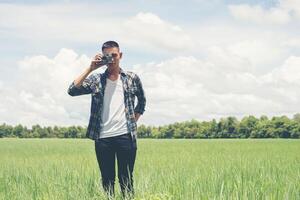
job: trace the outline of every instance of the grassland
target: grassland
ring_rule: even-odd
[[[203,140],[195,139],[139,139],[134,174],[134,186],[136,193],[136,199],[178,199],[182,200],[203,199],[300,199],[300,140],[282,139],[210,139]],[[23,200],[32,199],[105,199],[100,180],[100,173],[96,159],[93,140],[87,139],[19,139],[8,138],[0,140],[0,199],[19,199]],[[116,176],[116,188],[117,200],[120,196],[118,181]]]

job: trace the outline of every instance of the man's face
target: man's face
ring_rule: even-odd
[[[103,55],[107,54],[111,54],[113,57],[113,63],[109,64],[106,65],[109,67],[117,67],[119,64],[120,60],[122,57],[122,52],[119,51],[119,48],[115,47],[110,47],[112,48],[107,48],[103,49],[102,54],[103,52]]]

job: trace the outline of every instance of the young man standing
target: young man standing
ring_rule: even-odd
[[[72,82],[68,89],[68,95],[75,96],[86,94],[91,94],[92,98],[91,110],[88,128],[87,129],[86,137],[95,140],[95,151],[101,174],[103,188],[108,196],[114,196],[115,172],[115,156],[117,157],[118,171],[118,178],[123,198],[127,193],[130,197],[134,197],[133,180],[133,172],[137,148],[137,121],[145,110],[146,100],[141,81],[138,75],[130,71],[125,71],[119,66],[122,55],[118,43],[114,41],[107,41],[102,46],[102,54],[97,54],[92,61],[89,67],[76,79]],[[106,64],[107,68],[104,73],[92,74],[87,78],[90,73],[99,67],[104,66],[101,62],[104,55],[110,55],[113,59],[112,63]],[[135,107],[135,97],[139,100]]]

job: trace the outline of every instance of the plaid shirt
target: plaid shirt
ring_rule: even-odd
[[[102,129],[102,116],[103,106],[104,92],[106,84],[106,79],[108,76],[108,67],[103,73],[92,74],[84,80],[82,84],[79,88],[75,87],[74,80],[71,84],[68,89],[68,94],[72,96],[76,96],[86,94],[91,94],[92,99],[91,106],[89,123],[87,128],[86,137],[95,140],[100,139],[100,133]],[[137,132],[137,125],[134,113],[138,113],[143,114],[145,110],[146,100],[144,91],[142,85],[141,81],[138,75],[133,72],[129,71],[124,71],[121,67],[119,73],[122,81],[124,93],[124,98],[125,112],[127,123],[128,132],[130,132],[133,139],[134,144],[136,145]],[[137,97],[138,101],[137,105],[134,107],[135,101],[135,96]]]

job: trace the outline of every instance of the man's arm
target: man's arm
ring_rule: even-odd
[[[95,77],[93,74],[86,78],[91,72],[104,65],[105,64],[101,63],[102,58],[102,54],[101,53],[97,53],[99,54],[96,54],[89,67],[76,79],[72,82],[68,89],[68,94],[71,96],[76,96],[85,94],[89,94],[93,92],[91,85],[96,83]]]
[[[145,110],[146,100],[145,94],[142,83],[138,75],[135,75],[135,82],[137,87],[137,91],[136,95],[138,100],[138,102],[135,108],[134,107],[135,116],[136,122],[140,116],[141,115],[143,114]]]
[[[93,70],[89,67],[77,78],[71,83],[68,89],[68,94],[71,96],[76,96],[80,95],[93,93],[92,92],[91,86],[93,83],[93,75],[91,75],[87,78],[86,78]]]

